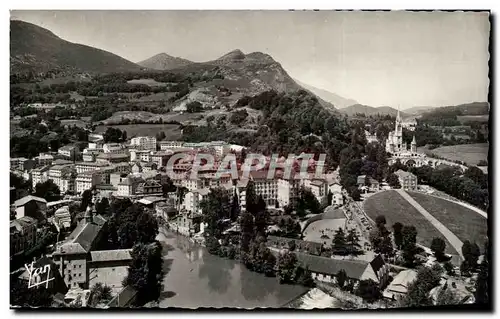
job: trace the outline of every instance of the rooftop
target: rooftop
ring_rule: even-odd
[[[308,254],[304,253],[296,252],[296,255],[299,263],[303,265],[303,267],[308,267],[310,271],[330,275],[336,275],[340,270],[344,270],[349,278],[356,279],[360,280],[362,276],[369,264],[367,261],[353,260],[344,260],[318,256]]]
[[[127,260],[131,260],[132,258],[130,253],[132,249],[119,249],[115,250],[111,250],[93,251],[91,253],[91,260],[94,262],[110,261]]]
[[[27,203],[34,200],[35,201],[36,201],[44,203],[48,203],[47,202],[44,198],[37,197],[32,195],[28,195],[14,202],[14,206],[16,207],[23,206]]]

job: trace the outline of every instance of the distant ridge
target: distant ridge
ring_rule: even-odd
[[[326,90],[320,89],[309,85],[299,81],[296,78],[295,80],[299,85],[328,102],[332,103],[336,108],[344,108],[351,105],[358,104],[356,100],[345,98],[339,95]]]
[[[67,41],[60,38],[50,31],[46,29],[33,24],[17,20],[10,20],[10,63],[11,73],[38,72],[45,72],[56,69],[63,70],[73,70],[83,72],[95,72],[100,73],[141,70],[140,66],[117,55],[103,50],[88,46]]]
[[[396,116],[398,111],[397,109],[388,106],[378,107],[373,107],[365,105],[359,104],[355,104],[339,110],[340,112],[345,114],[349,116],[353,116],[357,114],[363,114],[367,116],[376,115],[385,115]],[[405,112],[401,111],[400,114],[403,118],[410,116]]]
[[[194,62],[178,57],[174,57],[169,55],[165,53],[159,53],[159,54],[137,63],[139,65],[146,68],[158,70],[170,70],[174,69],[188,65],[195,63]]]

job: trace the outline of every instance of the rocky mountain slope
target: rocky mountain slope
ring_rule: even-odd
[[[358,103],[356,100],[345,98],[339,95],[326,90],[320,89],[313,86],[308,85],[295,79],[298,84],[307,90],[320,97],[326,101],[331,103],[337,108],[344,108]]]

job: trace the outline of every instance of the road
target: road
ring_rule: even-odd
[[[395,190],[406,200],[432,224],[448,241],[455,249],[458,253],[461,259],[464,260],[462,253],[461,254],[463,243],[459,238],[453,233],[444,225],[435,218],[417,202],[405,191],[401,189]]]

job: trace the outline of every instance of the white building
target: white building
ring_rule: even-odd
[[[48,179],[52,180],[59,188],[61,194],[75,191],[75,180],[77,175],[76,171],[73,167],[69,166],[59,165],[55,165],[50,168],[48,174]]]
[[[402,121],[402,127],[407,129],[410,131],[415,131],[417,124],[416,118],[415,117],[411,117],[406,119]]]
[[[125,154],[128,150],[127,149],[123,144],[119,143],[107,143],[103,145],[103,149],[104,153]]]
[[[173,149],[182,148],[184,144],[184,142],[180,141],[161,141],[159,142],[160,148],[160,150],[164,151],[166,150]]]
[[[135,137],[131,139],[130,146],[133,147],[145,150],[149,150],[156,151],[157,147],[157,142],[156,137],[144,136],[140,136],[142,137]]]
[[[371,134],[369,131],[365,130],[365,136],[368,144],[369,143],[378,143],[378,140],[376,134]]]
[[[32,185],[33,189],[35,189],[35,186],[39,183],[43,183],[47,181],[48,179],[48,174],[50,167],[51,166],[46,166],[44,167],[36,168],[31,171]]]
[[[277,199],[280,208],[294,203],[299,197],[300,184],[300,180],[291,178],[292,179],[277,179]]]
[[[395,126],[395,130],[389,133],[388,139],[386,141],[386,152],[390,153],[394,155],[399,153],[408,151],[406,142],[403,142],[403,138],[402,133],[403,126],[400,114],[399,109],[398,110]],[[416,152],[416,141],[414,135],[411,145],[411,152]]]

